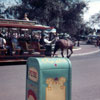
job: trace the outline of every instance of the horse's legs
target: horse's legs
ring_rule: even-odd
[[[73,53],[73,48],[69,48],[71,52],[67,57],[69,58]]]
[[[61,49],[61,53],[62,57],[64,57],[63,52],[65,50]]]
[[[56,52],[59,48],[56,46],[55,45],[53,56],[53,58]]]
[[[68,47],[67,50],[67,58],[69,58],[68,53]]]

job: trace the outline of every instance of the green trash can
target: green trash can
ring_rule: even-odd
[[[69,59],[65,58],[38,58],[30,57],[27,62],[27,66],[26,81],[26,100],[71,100],[71,72],[72,70],[71,65],[71,61],[70,63]]]

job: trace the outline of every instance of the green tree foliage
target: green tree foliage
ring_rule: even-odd
[[[74,34],[75,32],[76,34],[77,30],[80,30],[82,28],[83,24],[83,20],[82,16],[83,14],[83,10],[86,6],[87,5],[83,2],[75,2],[77,3],[73,3],[70,7],[69,10],[64,12],[64,14],[63,18],[65,21],[64,22],[64,26],[65,28],[63,29],[69,29],[66,31],[68,31]]]
[[[75,2],[72,0],[22,0],[22,4],[14,6],[11,7],[6,10],[5,12],[7,15],[8,18],[10,14],[11,15],[15,18],[22,19],[24,17],[24,13],[27,13],[28,14],[28,18],[31,20],[37,20],[41,23],[47,25],[54,26],[52,27],[58,28],[56,29],[60,32],[67,32],[71,34],[76,34],[78,29],[79,29],[83,21],[82,17],[83,11],[83,10],[86,6],[86,3],[81,1],[77,0]]]

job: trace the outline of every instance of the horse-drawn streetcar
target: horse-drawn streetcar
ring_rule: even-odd
[[[12,20],[4,19],[0,19],[0,63],[5,62],[11,62],[26,61],[28,57],[32,56],[33,57],[39,57],[52,56],[50,55],[52,54],[48,54],[48,52],[46,51],[52,52],[50,50],[51,49],[50,46],[47,48],[48,50],[47,50],[42,43],[43,42],[40,42],[43,36],[44,36],[44,32],[49,29],[49,30],[53,29],[51,27],[38,24],[36,21],[32,21],[18,20]],[[48,40],[53,39],[51,38],[55,36],[51,36],[56,34],[47,34],[49,38],[50,39]]]

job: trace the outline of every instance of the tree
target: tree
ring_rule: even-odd
[[[66,29],[71,33],[75,34],[79,29],[81,29],[82,24],[83,26],[83,20],[82,16],[84,12],[83,11],[83,10],[86,6],[87,5],[83,2],[76,2],[74,3],[73,3],[69,9],[69,10],[64,12],[65,14],[64,13],[64,18],[63,19],[65,20],[64,25],[64,29]]]
[[[91,27],[92,25],[92,28],[95,28],[95,26],[98,27],[100,27],[100,12],[99,12],[91,16],[89,23]]]
[[[37,20],[41,23],[47,25],[53,26],[54,27],[60,32],[67,32],[71,34],[76,34],[78,29],[80,28],[81,24],[83,24],[82,13],[83,15],[83,10],[86,6],[86,3],[82,1],[77,0],[77,1],[74,2],[73,0],[22,0],[22,4],[20,5],[13,6],[7,9],[5,12],[7,15],[8,18],[10,14],[11,15],[15,18],[22,19],[25,12],[26,14],[27,12],[29,19],[33,20]]]
[[[0,3],[0,18],[4,18],[4,13],[5,7],[4,3]]]

